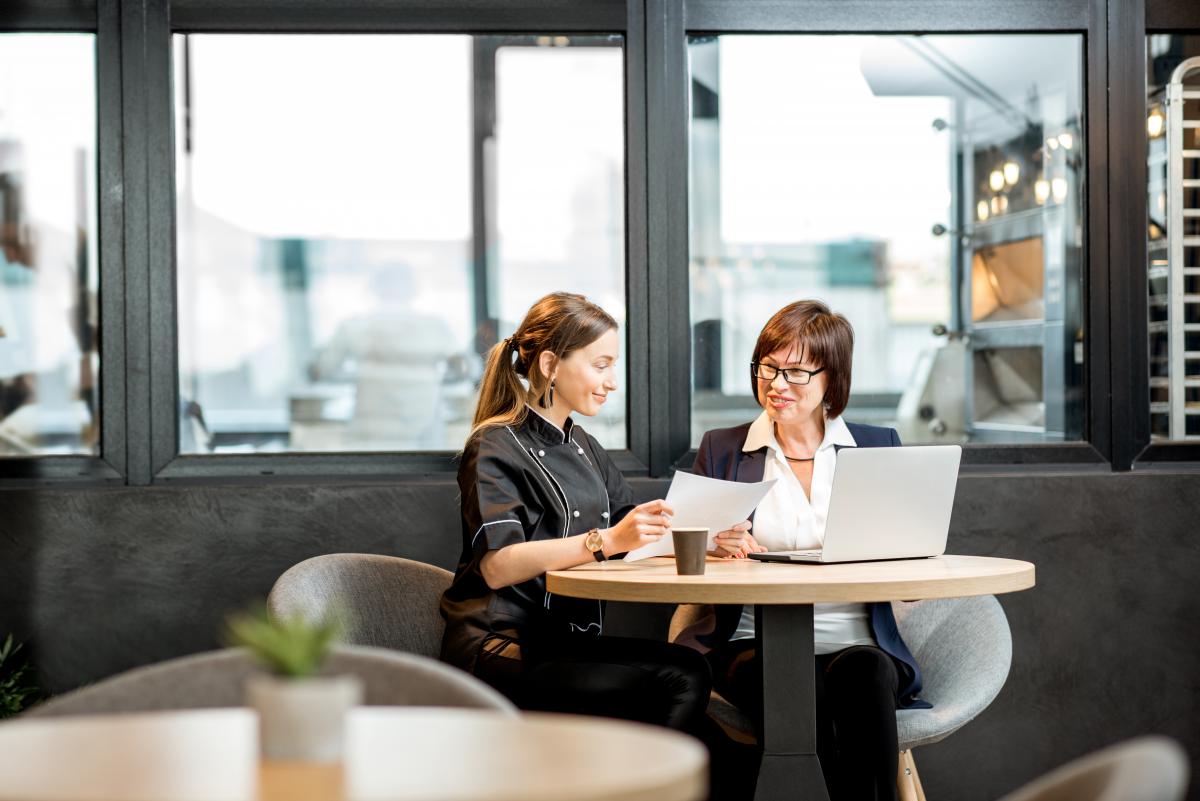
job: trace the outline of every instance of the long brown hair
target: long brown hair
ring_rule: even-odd
[[[495,345],[489,352],[468,443],[478,434],[493,427],[520,424],[528,413],[526,403],[527,394],[533,394],[542,406],[548,406],[550,383],[541,373],[538,364],[541,353],[549,351],[558,359],[566,358],[574,351],[592,344],[608,331],[618,327],[614,318],[582,295],[557,292],[544,296],[530,308],[521,324],[513,334]]]
[[[752,362],[756,363],[770,354],[784,347],[795,346],[801,361],[806,359],[826,370],[827,380],[824,404],[830,418],[841,416],[848,402],[850,393],[854,335],[852,326],[843,315],[831,311],[829,307],[817,300],[801,300],[788,305],[776,312],[761,331],[753,351]],[[752,391],[756,401],[762,404],[759,394],[759,383],[751,368]]]

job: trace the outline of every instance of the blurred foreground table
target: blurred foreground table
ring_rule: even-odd
[[[340,765],[258,762],[257,715],[246,708],[17,720],[0,724],[0,799],[7,801],[357,801],[545,800],[698,801],[706,796],[706,752],[697,741],[665,729],[604,719],[532,713],[513,718],[485,711],[432,708],[361,707],[349,713],[346,761]]]

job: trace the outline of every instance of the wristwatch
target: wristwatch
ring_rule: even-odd
[[[599,529],[594,528],[586,532],[584,542],[585,546],[593,555],[598,562],[606,561],[607,557],[604,555],[603,550],[605,544],[603,536]]]

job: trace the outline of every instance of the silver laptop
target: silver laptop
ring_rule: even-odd
[[[751,558],[766,561],[826,563],[918,558],[941,555],[945,551],[962,448],[956,444],[935,446],[868,448],[842,448],[837,456],[823,547],[817,550],[779,551],[750,554]]]

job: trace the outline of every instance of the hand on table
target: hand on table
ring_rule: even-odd
[[[726,530],[718,533],[715,538],[715,550],[709,553],[712,555],[727,558],[744,558],[750,553],[766,551],[765,547],[759,545],[750,533],[751,525],[750,521],[744,521]]]

